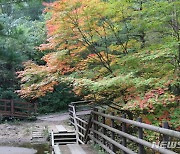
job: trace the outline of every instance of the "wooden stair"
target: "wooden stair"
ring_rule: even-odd
[[[72,145],[77,143],[77,140],[75,131],[66,129],[64,126],[60,125],[56,125],[56,126],[52,128],[51,133],[51,142],[53,149],[54,153],[56,154],[60,154],[62,153],[59,147],[61,145],[70,145],[70,144]]]
[[[54,154],[96,154],[93,152],[88,152],[90,151],[86,152],[85,150],[81,145],[77,144],[69,144],[65,145],[55,145],[54,150]]]
[[[54,148],[54,153],[52,154],[97,154],[97,151],[96,151],[89,146],[88,145],[72,144],[68,144],[66,145],[55,145]]]
[[[66,129],[64,126],[60,125],[56,125],[56,126],[52,128],[51,137],[52,146],[55,145],[60,145],[73,144],[77,142],[75,131]]]
[[[45,129],[44,127],[35,126],[35,128],[32,132],[32,140],[39,139],[40,138],[44,138],[44,134],[43,133]]]
[[[66,132],[60,133],[62,132],[58,133],[55,133],[54,136],[54,144],[57,145],[55,144],[59,145],[72,144],[76,143],[76,134],[73,132]]]
[[[86,153],[83,149],[79,144],[69,144],[65,145],[59,145],[59,147],[61,154],[86,154]]]

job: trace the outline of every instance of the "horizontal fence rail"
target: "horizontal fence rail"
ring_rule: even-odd
[[[88,119],[84,120],[85,115],[82,117],[77,116],[76,110],[79,104],[84,103],[83,101],[79,102],[74,102],[69,105],[69,111],[71,124],[74,125],[77,132],[78,139],[78,143],[85,144],[90,140],[92,140],[94,144],[97,144],[108,153],[113,154],[119,153],[128,154],[134,154],[136,153],[141,154],[152,153],[157,152],[155,153],[170,154],[178,154],[177,149],[171,149],[166,146],[162,147],[155,143],[147,140],[147,133],[145,134],[146,131],[150,131],[159,135],[159,142],[177,141],[180,144],[180,132],[172,130],[170,130],[167,122],[163,122],[163,128],[143,123],[142,118],[138,118],[137,121],[127,119],[125,114],[121,117],[115,116],[114,113],[108,114],[104,111],[100,111],[98,108],[94,108],[90,115],[89,114]]]
[[[117,148],[121,150],[124,154],[127,153],[134,153],[134,151],[129,151],[131,150],[128,146],[127,140],[132,141],[132,142],[137,144],[138,146],[138,153],[140,154],[144,154],[146,153],[145,148],[146,147],[154,151],[164,154],[178,154],[169,149],[163,148],[157,145],[155,145],[143,139],[143,130],[150,130],[154,132],[158,132],[158,133],[163,135],[163,139],[169,137],[175,137],[176,139],[180,139],[180,132],[172,130],[166,129],[168,128],[163,128],[150,125],[143,123],[142,122],[141,118],[138,118],[138,121],[136,121],[130,120],[125,118],[125,116],[121,117],[114,116],[114,114],[111,115],[99,112],[97,108],[92,111],[92,112],[93,119],[92,122],[93,128],[92,126],[91,130],[93,133],[93,135],[89,135],[91,139],[96,139],[95,142],[101,139],[103,142],[100,144],[102,148],[106,150],[107,152],[112,154],[117,152]],[[127,125],[131,125],[138,128],[137,131],[138,137],[135,136],[128,133],[127,130],[128,130]],[[119,141],[120,140],[115,140],[115,135],[120,137],[121,140],[122,138],[121,144],[120,146]],[[115,122],[121,125],[120,129],[114,128],[115,126]],[[111,121],[111,125],[106,125],[106,120],[110,120]],[[107,134],[108,131],[111,135]],[[163,124],[166,126],[168,125]],[[166,142],[168,141],[167,139]]]
[[[37,112],[37,108],[36,104],[25,102],[21,102],[14,100],[10,100],[0,99],[0,116],[7,117],[14,117],[25,118],[31,116],[31,115],[36,113]]]
[[[147,129],[153,131],[164,134],[170,136],[175,137],[180,139],[180,132],[175,131],[159,127],[147,124],[140,122],[135,121],[126,119],[124,118],[122,118],[115,116],[110,115],[97,112],[93,111],[92,112],[92,113],[97,115],[101,116],[115,120],[117,120],[125,123],[128,124],[134,125],[134,126]]]
[[[87,130],[87,128],[90,128],[89,123],[90,119],[89,118],[90,115],[89,114],[83,115],[84,118],[84,115],[85,117],[86,115],[89,120],[87,121],[82,118],[80,118],[77,111],[83,111],[81,110],[85,111],[88,110],[86,111],[92,110],[92,106],[90,105],[92,101],[79,101],[77,102],[71,102],[71,104],[69,106],[69,111],[70,123],[75,127],[76,133],[77,142],[83,144],[85,143],[85,137],[87,141],[88,137]],[[86,107],[86,109],[81,109],[84,107]],[[89,132],[89,129],[88,130]]]

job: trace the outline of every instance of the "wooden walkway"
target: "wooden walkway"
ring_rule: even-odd
[[[142,118],[137,118],[137,120],[129,120],[123,112],[121,116],[115,116],[115,112],[109,113],[103,107],[94,107],[90,115],[86,115],[80,116],[76,114],[78,110],[82,108],[86,104],[82,101],[80,102],[73,102],[69,105],[70,119],[71,122],[74,126],[76,131],[78,143],[83,144],[87,144],[89,141],[95,145],[99,145],[103,151],[105,151],[110,154],[122,153],[123,154],[147,154],[151,153],[174,154],[179,154],[180,152],[178,146],[173,148],[169,148],[167,144],[172,142],[180,143],[180,132],[171,129],[167,121],[162,123],[162,127],[159,127],[143,123]],[[146,135],[150,132],[156,134],[156,139],[152,142]],[[157,144],[156,140],[160,143],[165,144],[164,146]]]
[[[69,112],[71,125],[75,128],[69,132],[64,126],[57,126],[52,130],[51,135],[51,141],[53,149],[55,154],[93,154],[97,153],[90,148],[89,152],[85,148],[89,147],[87,143],[93,143],[93,145],[97,145],[104,151],[110,154],[122,153],[123,154],[147,154],[151,153],[174,154],[179,154],[179,148],[174,148],[162,147],[156,143],[158,138],[158,142],[167,143],[172,141],[175,142],[180,143],[180,132],[170,129],[168,122],[163,122],[161,127],[159,127],[143,123],[141,117],[136,120],[131,120],[126,118],[126,115],[122,115],[121,117],[117,116],[113,113],[108,113],[102,108],[95,108],[89,113],[91,114],[81,115],[76,114],[85,106],[82,101],[78,103],[71,103],[69,106]],[[156,134],[156,138],[154,142],[148,140],[147,135],[150,131]]]
[[[51,144],[53,149],[53,153],[56,154],[96,154],[96,151],[92,150],[92,148],[90,146],[86,145],[82,145],[78,144],[77,139],[76,132],[75,134],[75,129],[73,127],[69,127],[64,125],[55,125],[57,126],[53,126],[49,127],[49,131],[51,134]]]
[[[59,153],[55,153],[58,154],[97,154],[97,151],[93,150],[93,148],[88,145],[73,144],[70,144],[66,145],[58,145],[58,148],[56,148],[60,150]]]

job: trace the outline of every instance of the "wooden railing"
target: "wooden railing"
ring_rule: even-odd
[[[86,129],[88,126],[88,122],[82,118],[79,117],[77,113],[78,113],[77,111],[79,108],[81,112],[82,110],[81,106],[82,107],[83,106],[85,107],[84,111],[88,110],[88,111],[92,109],[92,107],[93,106],[89,105],[92,101],[79,101],[77,102],[72,102],[69,106],[69,112],[70,120],[71,124],[75,127],[76,136],[78,144],[79,143],[84,144],[84,140],[86,136],[87,139]],[[87,117],[86,117],[87,119],[90,114],[86,114]],[[85,114],[83,115],[84,117],[85,115]]]
[[[0,115],[4,117],[16,117],[23,118],[31,116],[31,115],[36,113],[37,109],[37,108],[36,104],[25,102],[21,102],[13,100],[10,100],[0,99]]]
[[[114,113],[108,114],[96,108],[92,111],[88,121],[86,121],[76,115],[76,108],[72,103],[70,106],[70,116],[71,122],[75,127],[77,133],[78,139],[78,143],[86,144],[90,139],[96,144],[100,145],[100,147],[110,154],[122,153],[125,154],[133,154],[137,153],[142,154],[146,154],[157,152],[155,153],[170,154],[178,154],[176,148],[172,149],[168,149],[167,147],[162,147],[156,144],[157,143],[152,143],[148,140],[148,136],[146,135],[150,133],[146,131],[150,131],[157,134],[158,141],[163,141],[163,145],[167,145],[168,141],[172,141],[178,143],[179,146],[180,140],[180,132],[172,130],[170,130],[167,122],[163,122],[163,127],[159,127],[143,123],[141,118],[138,118],[137,121],[127,119],[125,115],[122,115],[122,117],[115,116]]]

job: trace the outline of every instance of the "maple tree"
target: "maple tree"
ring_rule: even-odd
[[[122,110],[127,110],[136,114],[150,114],[143,118],[148,123],[153,123],[153,121],[172,120],[178,112],[174,109],[178,106],[177,101],[179,100],[178,93],[178,76],[176,72],[177,62],[177,37],[171,36],[167,32],[171,32],[175,35],[168,21],[172,21],[170,14],[174,8],[172,4],[164,1],[130,1],[122,0],[121,2],[114,0],[105,1],[97,0],[60,0],[50,3],[43,3],[47,8],[43,11],[46,15],[47,41],[38,47],[39,52],[43,52],[47,54],[41,59],[45,62],[44,65],[39,65],[32,61],[27,62],[23,71],[18,72],[18,77],[21,78],[21,88],[18,92],[22,97],[34,99],[43,97],[48,92],[53,92],[55,87],[61,83],[65,83],[70,86],[76,95],[85,99],[94,99],[98,102],[114,102],[120,105]],[[158,17],[160,11],[164,14],[168,14],[168,17]],[[166,112],[169,106],[174,113]],[[162,9],[165,7],[169,8],[167,12]],[[165,30],[160,27],[164,23]],[[155,12],[151,11],[150,7],[156,10]],[[174,127],[179,126],[176,123]]]
[[[88,54],[92,55],[95,54],[99,59],[102,65],[111,73],[113,73],[110,65],[111,61],[110,56],[112,54],[114,47],[112,50],[113,44],[117,47],[121,48],[123,53],[126,54],[128,53],[128,43],[130,39],[128,34],[125,33],[121,34],[117,27],[125,27],[125,30],[128,31],[128,27],[126,22],[132,10],[129,7],[128,3],[124,3],[127,5],[121,5],[118,3],[111,5],[109,3],[98,0],[91,0],[93,1],[85,0],[84,1],[78,0],[68,1],[70,0],[66,0],[62,1],[57,1],[53,3],[44,3],[47,7],[46,12],[50,13],[52,17],[47,21],[48,37],[48,43],[40,45],[39,50],[68,50],[70,56],[77,56],[82,52],[87,58]],[[119,6],[121,11],[109,14],[109,11],[116,10]],[[122,34],[125,39],[123,40],[121,36]],[[82,51],[89,50],[86,53]],[[121,30],[124,31],[124,29]]]

